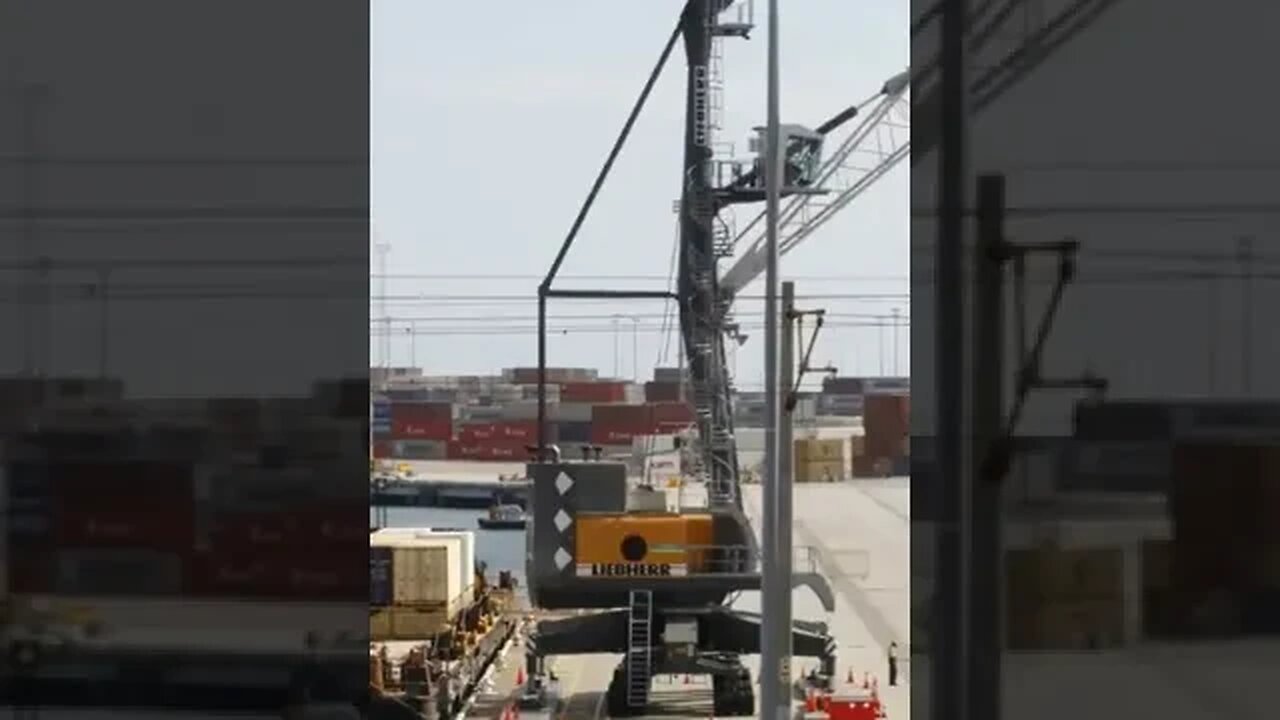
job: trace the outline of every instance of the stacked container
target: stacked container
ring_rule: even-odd
[[[1123,580],[1124,556],[1120,547],[1011,550],[1007,552],[1007,578],[1008,644],[1010,650],[1081,650],[1119,647],[1125,641]]]
[[[400,402],[391,404],[391,412],[392,440],[450,440],[453,434],[454,406],[449,403],[408,403]]]
[[[63,594],[113,595],[119,593],[177,595],[183,591],[183,569],[194,547],[195,503],[191,465],[136,461],[99,461],[85,462],[63,461],[45,465],[41,470],[50,490],[51,528],[49,549],[53,550],[52,592]]]
[[[877,474],[887,474],[907,457],[907,444],[910,431],[909,396],[898,394],[874,394],[865,396],[864,417],[865,453],[860,463]]]
[[[794,477],[796,482],[800,483],[841,481],[847,477],[846,441],[839,439],[796,439],[793,445]]]
[[[610,381],[608,382],[585,382],[563,383],[560,387],[560,401],[571,403],[590,403],[594,404],[617,403],[625,402],[627,398],[627,382]]]
[[[465,532],[437,534],[427,530],[403,529],[383,529],[369,535],[369,603],[372,609],[370,625],[373,640],[423,639],[433,636],[465,606],[469,590],[473,585],[473,566],[467,566],[468,553],[474,553],[474,542],[464,540]]]

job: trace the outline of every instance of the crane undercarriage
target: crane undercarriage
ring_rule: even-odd
[[[630,607],[591,615],[540,621],[528,640],[526,661],[529,677],[544,676],[546,656],[606,653],[623,655],[606,693],[606,707],[612,718],[637,713],[647,704],[652,677],[662,675],[711,675],[714,713],[721,716],[754,714],[754,685],[740,658],[760,652],[760,615],[720,606],[704,606],[687,608],[654,606],[651,591],[632,590]],[[796,621],[793,631],[793,651],[796,656],[818,658],[821,676],[829,678],[835,675],[835,643],[823,622]]]

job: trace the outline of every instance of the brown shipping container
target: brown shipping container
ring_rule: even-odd
[[[692,405],[684,402],[659,402],[657,403],[649,403],[652,421],[656,424],[686,424],[695,421],[695,413]]]
[[[1249,583],[1256,552],[1264,537],[1259,510],[1262,500],[1263,455],[1256,447],[1181,443],[1173,451],[1173,486],[1171,498],[1174,538],[1172,571],[1174,587],[1186,591],[1198,591],[1216,588],[1239,588]]]
[[[864,411],[865,447],[867,454],[879,457],[895,458],[906,456],[906,440],[909,433],[908,398],[903,395],[880,394],[866,396],[864,403]]]
[[[1009,648],[1016,651],[1039,650],[1079,650],[1113,648],[1120,645],[1124,638],[1124,607],[1119,599],[1097,601],[1043,604],[1033,609],[1008,607]]]
[[[653,406],[642,404],[619,404],[615,405],[601,404],[593,407],[591,420],[593,424],[617,425],[631,427],[648,427],[654,423]]]
[[[660,382],[652,381],[645,383],[645,396],[646,402],[654,403],[661,402],[680,402],[682,386],[678,383]]]
[[[626,401],[627,392],[627,382],[574,382],[560,384],[560,401],[567,402],[614,403]]]

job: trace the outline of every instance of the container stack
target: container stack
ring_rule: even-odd
[[[1171,512],[1173,518],[1172,589],[1181,616],[1197,615],[1203,629],[1215,634],[1270,632],[1275,628],[1274,609],[1280,597],[1280,531],[1275,520],[1280,504],[1277,476],[1280,471],[1280,447],[1209,439],[1194,442],[1182,441],[1174,449]],[[1220,602],[1207,602],[1217,596]]]
[[[1010,650],[1088,650],[1118,647],[1125,642],[1123,577],[1124,557],[1120,547],[1072,549],[1022,549],[1007,551],[1008,646]]]
[[[390,457],[406,460],[435,460],[447,458],[448,442],[453,438],[455,406],[451,403],[425,402],[416,403],[402,402],[392,402],[390,412],[391,418]]]
[[[880,477],[909,474],[909,436],[910,430],[909,395],[884,393],[864,396],[864,442],[861,454],[855,454],[851,463],[854,477]]]
[[[468,557],[474,558],[474,535],[467,531],[438,533],[427,530],[403,529],[388,529],[369,534],[369,552],[370,632],[373,641],[411,639],[434,636],[468,604],[474,581],[474,566],[468,564]]]
[[[794,481],[798,483],[829,482],[841,481],[847,478],[846,441],[841,439],[805,439],[794,440]]]

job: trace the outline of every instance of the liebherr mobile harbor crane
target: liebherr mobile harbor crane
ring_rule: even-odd
[[[724,281],[717,276],[717,265],[756,224],[739,236],[720,214],[730,205],[763,201],[764,189],[759,161],[717,160],[712,136],[719,123],[721,42],[728,37],[746,38],[752,29],[750,5],[739,4],[732,22],[725,18],[734,0],[688,0],[659,61],[539,292],[539,441],[527,472],[532,482],[527,543],[527,576],[531,602],[543,609],[601,609],[599,613],[538,622],[527,646],[528,695],[535,697],[545,681],[544,657],[611,652],[624,655],[607,690],[607,711],[613,717],[642,713],[647,704],[654,674],[711,674],[716,715],[753,715],[754,685],[740,658],[760,651],[760,615],[731,609],[728,602],[738,591],[761,589],[758,544],[742,503],[724,337],[731,328],[729,313],[734,294],[762,271],[761,251],[751,247]],[[672,298],[679,303],[680,325],[698,421],[701,467],[708,491],[708,506],[695,512],[667,512],[665,502],[628,485],[623,463],[565,461],[546,441],[546,300],[553,297]],[[682,38],[688,59],[677,293],[557,290],[550,287],[577,231],[673,47]],[[789,125],[782,127],[786,159],[783,193],[792,198],[783,216],[784,242],[795,244],[906,155],[906,125],[898,141],[876,145],[883,155],[861,171],[849,167],[851,154],[890,126],[890,109],[902,109],[907,77],[903,72],[868,102],[849,108],[815,130]],[[797,621],[793,627],[793,655],[818,658],[826,678],[835,675],[835,644],[824,623]],[[835,607],[830,587],[811,565],[798,565],[794,583],[812,588],[829,612]],[[827,162],[821,160],[824,136],[858,115],[862,122]],[[858,176],[845,187],[835,189],[842,172]],[[829,201],[814,214],[810,199],[825,195]]]

